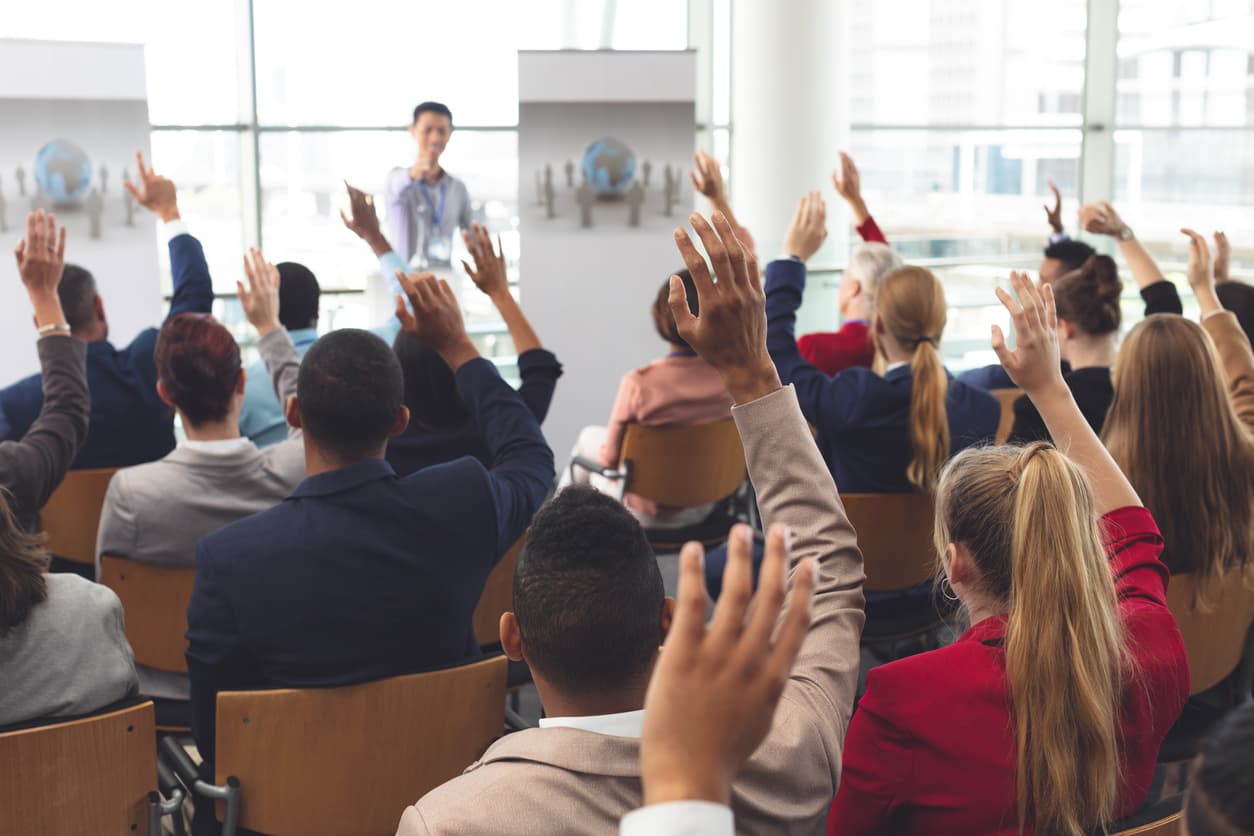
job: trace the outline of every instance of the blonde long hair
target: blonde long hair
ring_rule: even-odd
[[[969,552],[979,575],[979,591],[1003,606],[1008,614],[1004,645],[1005,666],[1017,743],[1018,816],[1021,830],[1031,822],[1039,834],[1083,834],[1113,818],[1117,812],[1119,768],[1117,724],[1121,676],[1127,658],[1124,633],[1107,558],[1098,529],[1093,497],[1084,473],[1051,445],[1043,442],[1024,447],[1005,446],[967,449],[953,458],[940,477],[936,507],[936,545],[947,572],[949,543],[960,544]]]
[[[1195,572],[1198,579],[1195,606],[1213,601],[1226,569],[1254,564],[1254,437],[1235,412],[1214,343],[1199,325],[1176,315],[1154,315],[1139,323],[1124,340],[1113,371],[1114,396],[1102,430],[1106,446],[1156,520],[1165,540],[1164,561],[1173,573]]]
[[[875,312],[887,332],[905,347],[913,350],[910,363],[912,383],[908,422],[908,436],[913,456],[907,468],[907,479],[918,488],[931,491],[950,452],[951,441],[945,402],[949,382],[939,352],[939,345],[947,320],[947,308],[943,288],[932,272],[918,266],[904,266],[892,271],[882,278],[875,290]]]

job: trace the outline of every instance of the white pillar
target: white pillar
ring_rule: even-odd
[[[789,220],[801,195],[810,190],[822,190],[828,205],[833,234],[845,230],[847,216],[830,184],[830,173],[837,161],[837,152],[847,143],[849,118],[847,26],[843,26],[848,0],[732,0],[731,200],[739,219],[754,235],[762,261],[778,255]],[[843,235],[836,235],[828,250],[844,254]]]

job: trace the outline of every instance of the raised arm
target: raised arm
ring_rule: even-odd
[[[25,523],[31,521],[66,473],[87,435],[90,412],[90,399],[86,377],[86,344],[72,337],[56,291],[64,265],[66,230],[58,227],[54,216],[41,210],[28,215],[26,237],[18,243],[15,253],[19,275],[29,297],[39,335],[37,346],[42,372],[43,403],[39,414],[21,440],[0,442],[0,486],[12,492],[18,516]]]
[[[381,272],[390,296],[404,295],[404,291],[396,278],[397,270],[404,272],[408,269],[405,259],[397,253],[382,232],[375,207],[373,196],[344,182],[350,202],[350,213],[340,210],[342,220],[346,227],[368,245],[379,260]],[[405,170],[397,169],[403,175]]]
[[[839,152],[840,167],[832,172],[832,182],[837,192],[849,206],[853,214],[857,231],[864,241],[871,242],[888,243],[886,238],[869,212],[861,193],[860,184],[860,174],[852,158],[846,152]]]
[[[1047,221],[1051,229],[1050,242],[1062,239],[1066,237],[1061,217],[1062,211],[1062,201],[1060,193],[1053,180],[1048,180],[1048,186],[1053,198],[1052,208],[1048,203],[1043,205]]]
[[[478,289],[488,297],[504,320],[518,354],[541,348],[541,341],[510,291],[508,284],[505,261],[499,239],[495,250],[486,228],[473,222],[469,229],[462,229],[463,240],[474,262],[474,267],[462,260],[462,265]]]
[[[161,222],[168,241],[173,283],[173,295],[167,318],[183,313],[209,313],[212,309],[214,295],[211,277],[201,243],[188,232],[179,212],[176,187],[172,181],[155,173],[153,169],[147,166],[141,151],[136,151],[136,161],[139,178],[139,186],[125,180],[123,185],[138,204],[150,210]]]
[[[682,229],[675,232],[676,242],[699,293],[699,317],[688,311],[681,281],[671,279],[670,305],[681,335],[722,377],[736,404],[732,412],[743,442],[749,472],[767,525],[784,524],[790,531],[791,566],[786,586],[793,587],[800,558],[813,555],[818,565],[811,624],[781,698],[790,710],[779,713],[765,743],[755,752],[735,789],[751,799],[777,793],[783,781],[800,819],[819,820],[836,789],[843,741],[852,712],[859,664],[859,642],[864,621],[862,558],[830,473],[820,455],[791,390],[784,389],[766,348],[765,301],[754,258],[742,249],[726,219],[714,214],[712,226],[695,213],[691,221],[710,259],[717,282],[712,281],[710,270]]]
[[[1033,284],[1026,274],[1012,272],[1010,278],[1018,300],[999,287],[995,293],[1011,315],[1016,337],[1016,348],[1012,352],[1006,345],[1003,332],[998,325],[992,325],[992,346],[1007,373],[1036,406],[1056,446],[1086,472],[1093,490],[1096,509],[1099,516],[1115,509],[1142,504],[1134,489],[1083,416],[1062,376],[1057,335],[1057,318],[1052,286]]]
[[[237,281],[237,294],[247,319],[255,328],[259,337],[257,346],[270,376],[277,400],[281,408],[296,391],[300,359],[288,333],[279,321],[279,276],[276,266],[266,261],[260,249],[252,248],[244,256],[244,268],[249,286]],[[299,438],[301,430],[289,425],[288,438]]]
[[[741,228],[735,217],[729,202],[720,164],[711,154],[704,150],[699,150],[693,157],[693,168],[690,172],[690,178],[695,190],[705,196],[710,203],[712,210],[723,215],[735,231]]]
[[[1166,280],[1158,266],[1131,229],[1108,202],[1102,201],[1083,205],[1079,212],[1080,223],[1086,231],[1113,237],[1146,303],[1146,316],[1157,313],[1182,313],[1183,309],[1175,286]]]
[[[1249,340],[1235,314],[1222,308],[1216,293],[1216,280],[1206,242],[1202,235],[1190,229],[1182,229],[1190,239],[1188,278],[1199,305],[1202,326],[1212,338],[1228,383],[1230,395],[1238,416],[1247,427],[1254,431],[1254,357]]]

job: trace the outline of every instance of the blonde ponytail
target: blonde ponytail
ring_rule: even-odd
[[[913,456],[907,468],[907,478],[917,489],[932,490],[950,451],[951,442],[946,407],[948,379],[939,354],[938,345],[947,320],[947,306],[941,284],[930,271],[920,267],[906,266],[892,271],[881,280],[876,290],[876,313],[886,329],[901,345],[913,349],[911,364],[912,385],[908,419],[908,436]]]
[[[1082,835],[1114,818],[1117,809],[1119,768],[1117,717],[1126,647],[1111,574],[1097,525],[1091,491],[1083,472],[1049,444],[1040,443],[1023,448],[999,447],[967,450],[955,457],[941,476],[937,506],[937,547],[959,542],[969,551],[981,577],[982,592],[1004,605],[1008,614],[1004,646],[1006,674],[1016,734],[1019,828],[1033,825],[1037,833]]]

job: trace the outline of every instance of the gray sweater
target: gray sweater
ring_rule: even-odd
[[[47,599],[32,610],[27,620],[0,639],[0,726],[89,713],[138,693],[137,675],[123,627],[123,611],[117,596],[109,589],[72,574],[46,574]]]

